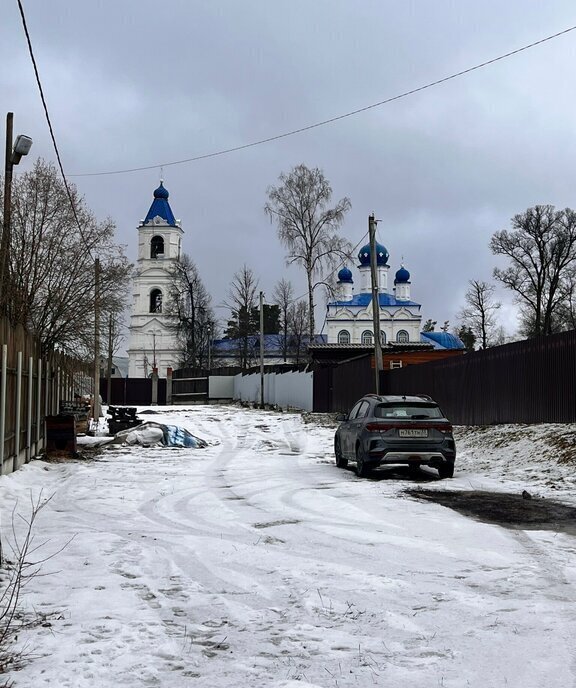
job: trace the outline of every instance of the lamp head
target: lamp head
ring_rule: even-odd
[[[24,156],[28,154],[32,145],[32,139],[25,135],[20,134],[16,139],[13,150],[11,160],[12,164],[18,164],[22,156]]]

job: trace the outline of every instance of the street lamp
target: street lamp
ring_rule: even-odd
[[[13,166],[19,164],[22,157],[29,153],[32,143],[32,138],[21,134],[17,137],[13,147],[12,141],[13,137],[13,113],[9,112],[6,119],[6,151],[4,185],[3,218],[3,229],[0,244],[0,302],[2,315],[7,315],[9,301],[12,297],[10,286],[9,261],[11,238],[11,195]]]

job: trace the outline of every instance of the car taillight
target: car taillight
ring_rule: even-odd
[[[367,431],[372,432],[385,432],[398,426],[398,424],[394,424],[377,422],[373,422],[371,423],[367,423],[366,426]]]
[[[438,424],[432,426],[434,430],[435,429],[444,434],[452,433],[453,429],[452,425],[450,424]]]

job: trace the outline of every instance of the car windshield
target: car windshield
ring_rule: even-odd
[[[390,403],[380,404],[375,407],[375,417],[382,418],[400,418],[415,419],[442,418],[443,415],[438,406],[433,404],[408,402],[401,402],[399,403]]]

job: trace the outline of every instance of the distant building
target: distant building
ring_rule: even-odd
[[[111,369],[111,378],[123,378],[128,376],[128,357],[113,357]],[[103,379],[107,377],[108,367],[108,360],[107,356],[100,356],[100,375]]]
[[[360,248],[358,270],[360,278],[359,291],[354,294],[354,283],[351,270],[346,267],[339,270],[336,299],[327,304],[327,343],[373,345],[374,340],[370,258],[370,245]],[[402,265],[395,275],[393,288],[389,283],[389,254],[385,247],[377,243],[377,274],[381,343],[419,343],[422,317],[421,312],[421,304],[411,300],[410,290],[411,286],[410,273]]]
[[[384,369],[394,368],[462,353],[465,348],[463,342],[453,334],[445,332],[421,332],[422,323],[421,304],[411,300],[411,275],[402,264],[395,274],[393,284],[390,284],[389,253],[383,245],[376,243],[376,268],[378,291],[380,338],[382,346]],[[359,291],[355,294],[353,276],[349,267],[343,267],[338,274],[336,298],[327,304],[326,327],[326,342],[316,343],[309,348],[314,361],[332,364],[374,351],[374,334],[370,258],[371,254],[369,244],[362,247],[358,253]]]
[[[166,305],[168,300],[171,280],[170,267],[180,259],[183,233],[179,221],[175,219],[168,201],[169,193],[162,183],[154,192],[154,199],[148,213],[138,228],[138,256],[136,273],[133,283],[133,301],[129,329],[129,377],[140,378],[149,377],[155,367],[161,377],[165,377],[168,367],[174,368],[178,366],[180,352],[175,331],[171,326],[172,319],[166,315]]]

